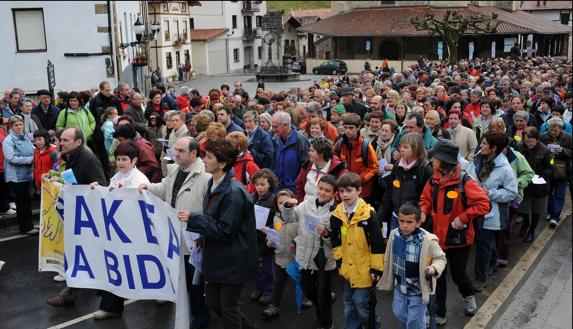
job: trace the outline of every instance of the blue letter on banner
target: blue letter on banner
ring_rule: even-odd
[[[91,228],[94,236],[99,237],[95,223],[83,196],[76,196],[75,220],[74,235],[81,235],[81,227]],[[82,220],[82,208],[85,213],[87,218],[86,220]]]
[[[106,266],[108,278],[109,283],[110,283],[116,286],[120,286],[122,282],[121,275],[118,268],[119,266],[117,257],[112,253],[106,250],[104,250],[104,255]],[[113,279],[111,275],[111,271],[115,273],[116,279]],[[111,264],[110,262],[111,259]]]
[[[165,274],[161,262],[155,256],[151,255],[137,255],[137,261],[142,282],[142,289],[161,289],[165,284]],[[158,281],[154,283],[150,282],[146,271],[145,262],[147,261],[151,262],[155,264],[159,272],[159,276],[160,276]]]
[[[167,219],[167,220],[169,227],[169,239],[168,252],[167,257],[171,259],[173,258],[173,252],[175,252],[178,256],[179,254],[179,238],[175,230],[172,225],[170,218]]]
[[[148,210],[150,213],[154,213],[154,205],[145,203],[145,201],[139,200],[138,202],[140,208],[146,235],[147,241],[149,243],[158,244],[157,238],[153,235],[153,233],[152,229],[154,226],[147,213]]]
[[[94,279],[94,276],[92,271],[87,260],[87,258],[84,252],[82,247],[80,245],[76,245],[75,250],[74,264],[71,276],[76,277],[78,271],[85,271],[89,274],[90,278]],[[80,259],[84,263],[82,264],[80,263]]]
[[[102,212],[105,225],[106,233],[108,241],[111,241],[110,230],[110,225],[114,227],[115,232],[123,243],[131,243],[131,241],[121,229],[115,220],[114,216],[117,210],[122,202],[122,200],[114,200],[112,203],[111,208],[109,212],[107,212],[107,208],[106,206],[105,199],[101,198]]]

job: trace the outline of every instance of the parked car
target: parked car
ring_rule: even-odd
[[[315,74],[333,74],[333,75],[338,73],[345,74],[347,71],[347,66],[345,62],[341,60],[331,60],[324,62],[319,65],[314,67],[312,71]]]
[[[302,61],[294,61],[292,62],[292,66],[291,68],[292,72],[297,72],[302,74],[306,74],[306,63]]]

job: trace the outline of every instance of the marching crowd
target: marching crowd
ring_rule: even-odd
[[[514,235],[532,243],[540,220],[547,219],[552,230],[557,227],[568,187],[571,192],[573,93],[571,61],[560,57],[505,58],[461,60],[457,65],[420,59],[417,64],[397,73],[385,63],[356,75],[337,75],[313,82],[309,87],[272,91],[260,84],[252,96],[237,82],[211,89],[206,96],[184,85],[176,95],[174,87],[157,83],[147,96],[123,83],[115,88],[104,80],[95,90],[59,92],[54,99],[48,90],[38,90],[36,100],[28,99],[21,88],[7,89],[1,102],[3,124],[0,133],[0,213],[16,213],[21,234],[38,234],[32,222],[31,201],[45,179],[58,179],[62,172],[71,168],[77,184],[115,188],[136,188],[156,195],[179,211],[182,228],[202,236],[191,246],[185,246],[185,274],[190,299],[191,329],[208,325],[210,310],[222,319],[224,328],[250,328],[255,327],[240,310],[239,301],[245,281],[255,280],[250,299],[266,306],[261,315],[269,320],[280,313],[284,284],[292,277],[302,289],[299,307],[315,307],[318,328],[333,328],[331,279],[337,272],[344,280],[343,296],[345,328],[380,328],[374,290],[393,290],[392,309],[402,328],[423,328],[446,324],[446,271],[447,267],[465,304],[465,314],[472,317],[477,310],[475,295],[484,289],[493,270],[508,265]],[[93,315],[97,320],[122,315],[124,299],[103,291],[100,309]],[[77,289],[67,287],[47,303],[58,308],[73,304]],[[203,267],[195,269],[188,261],[191,249],[203,251]],[[475,244],[473,274],[468,268],[469,253]],[[266,216],[261,223],[257,216],[261,209]]]

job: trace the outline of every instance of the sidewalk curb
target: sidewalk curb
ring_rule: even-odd
[[[535,261],[546,248],[558,229],[570,214],[562,212],[557,229],[552,229],[548,226],[542,231],[516,264],[496,289],[479,309],[478,311],[466,325],[463,329],[480,329],[487,328],[488,324],[493,320],[495,315],[508,299],[518,284],[523,280]]]

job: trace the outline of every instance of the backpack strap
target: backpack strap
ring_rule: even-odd
[[[368,165],[368,153],[369,147],[368,149],[369,144],[368,140],[367,140],[363,138],[362,149],[362,157],[364,165],[366,168]]]
[[[247,161],[245,161],[243,162],[242,171],[242,175],[241,180],[244,185],[248,184],[249,182],[247,178]]]

